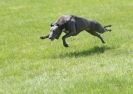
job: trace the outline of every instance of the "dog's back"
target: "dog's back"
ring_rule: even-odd
[[[86,32],[94,33],[92,32],[104,33],[106,31],[110,31],[103,26],[103,25],[98,22],[93,20],[89,20],[85,18],[73,15],[64,15],[60,17],[59,17],[57,21],[55,23],[60,25],[61,26],[65,27],[63,26],[67,27],[65,29],[67,30],[68,29],[67,24],[71,24],[70,23],[73,22],[75,23],[76,31],[77,34],[84,30],[88,31]],[[69,23],[67,23],[68,21]],[[64,24],[66,25],[63,25]]]
[[[88,20],[88,19],[76,16],[73,16],[72,14],[72,19],[76,20],[75,21],[75,24],[78,31],[79,32],[84,30],[92,32],[104,33],[105,31],[104,27],[98,22],[93,20]]]
[[[72,19],[74,19],[76,28],[78,31],[76,32],[79,32],[87,29],[90,24],[90,23],[87,19],[80,17],[76,16],[72,16]]]

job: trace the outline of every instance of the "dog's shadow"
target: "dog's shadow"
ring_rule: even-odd
[[[67,52],[69,53],[61,54],[59,56],[60,58],[73,57],[83,57],[92,55],[97,54],[101,54],[105,52],[107,50],[113,49],[111,48],[106,46],[102,46],[100,47],[97,46],[93,47],[93,48],[81,51]]]

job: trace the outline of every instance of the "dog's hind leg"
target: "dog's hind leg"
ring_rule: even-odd
[[[89,33],[93,35],[98,37],[100,39],[102,43],[106,43],[105,42],[103,39],[98,33],[94,32],[90,32],[86,31]]]
[[[107,28],[113,26],[111,25],[106,25],[108,26],[104,26],[104,29],[107,31],[111,31],[109,32],[113,31],[111,29],[107,29]]]
[[[102,42],[102,43],[106,43],[105,42],[101,36],[97,33],[96,32],[94,33],[90,33],[93,35],[98,37]]]
[[[105,28],[106,31],[111,31],[109,32],[113,31],[111,29],[107,29]]]
[[[111,25],[107,25],[105,26],[103,27],[105,28],[113,26]]]

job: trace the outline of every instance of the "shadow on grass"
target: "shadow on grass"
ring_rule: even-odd
[[[58,58],[62,58],[71,57],[81,57],[88,56],[96,54],[101,54],[105,52],[107,50],[113,49],[112,48],[105,46],[100,47],[96,46],[94,47],[93,48],[81,51],[77,51],[65,53],[60,54],[58,57]],[[56,58],[57,58],[57,57],[53,57]]]

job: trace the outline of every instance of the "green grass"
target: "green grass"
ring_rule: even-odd
[[[133,31],[132,33],[133,28],[132,24],[133,20],[133,1],[131,0],[1,0],[0,3],[0,94],[133,94]],[[78,36],[67,39],[70,45],[70,48],[64,48],[62,44],[62,39],[52,42],[49,40],[40,40],[39,38],[40,36],[49,32],[49,27],[50,23],[56,20],[60,16],[65,14],[69,14],[78,15],[90,19],[94,19],[104,24],[111,24],[113,25],[111,33],[105,33],[103,36],[106,42],[107,43],[103,45],[99,39],[90,35],[85,32],[78,35]]]

